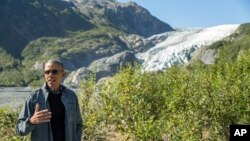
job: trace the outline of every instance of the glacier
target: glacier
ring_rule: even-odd
[[[227,37],[236,31],[240,25],[238,24],[228,24],[226,25],[222,25],[205,28],[197,28],[179,29],[175,31],[163,33],[162,34],[154,35],[148,38],[148,40],[153,39],[162,39],[163,36],[165,39],[160,41],[149,49],[147,51],[138,53],[135,55],[137,59],[141,61],[144,71],[154,71],[163,70],[169,68],[173,65],[178,64],[184,64],[188,63],[191,58],[191,54],[199,48],[210,45],[215,42],[223,39]]]

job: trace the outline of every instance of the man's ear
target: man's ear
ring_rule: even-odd
[[[67,72],[65,70],[63,73],[63,74],[64,79],[67,75]]]

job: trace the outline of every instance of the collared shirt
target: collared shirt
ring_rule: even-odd
[[[27,135],[27,134],[31,133],[31,141],[53,141],[53,137],[50,122],[38,124],[34,125],[29,122],[29,120],[32,116],[35,110],[35,106],[38,102],[39,106],[39,110],[48,109],[50,112],[50,108],[48,100],[48,96],[49,92],[46,88],[46,84],[44,84],[41,88],[31,93],[28,97],[24,105],[17,121],[16,128],[17,134],[21,136]],[[65,137],[66,141],[81,141],[83,123],[79,107],[78,100],[76,95],[73,91],[69,89],[64,86],[62,86],[62,95],[61,100],[65,108]]]

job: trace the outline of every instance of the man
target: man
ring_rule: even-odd
[[[25,103],[17,121],[16,127],[18,135],[23,136],[31,133],[31,141],[80,141],[82,134],[82,120],[77,97],[75,93],[61,84],[66,74],[63,64],[58,60],[49,60],[45,65],[44,70],[45,82],[41,88],[31,93],[28,97]]]

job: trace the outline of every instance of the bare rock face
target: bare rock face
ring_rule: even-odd
[[[36,61],[34,65],[34,69],[38,70],[42,70],[44,67],[44,62],[40,61]]]
[[[147,10],[141,7],[135,3],[134,2],[130,2],[125,5],[118,5],[118,6],[114,8],[110,8],[105,10],[105,14],[108,20],[117,25],[123,25],[127,30],[130,34],[135,34],[140,35],[146,37],[152,36],[152,35],[174,30],[171,26],[161,21],[155,17],[150,14]]]
[[[203,63],[208,64],[214,64],[215,62],[215,58],[216,60],[217,55],[215,50],[209,49],[210,50],[206,50],[201,56],[201,58],[200,58]]]
[[[98,81],[100,78],[109,76],[113,74],[118,71],[118,69],[123,67],[127,64],[131,64],[136,60],[134,54],[132,52],[128,51],[125,51],[114,55],[110,57],[106,57],[95,61],[90,64],[88,68],[90,71],[95,72],[96,72],[96,77]]]
[[[215,49],[209,49],[207,47],[201,48],[195,51],[191,60],[192,63],[192,60],[199,60],[203,62],[205,64],[214,64],[218,54],[217,54]]]
[[[130,51],[125,51],[120,53],[119,53],[112,56],[106,57],[93,61],[89,66],[80,68],[75,71],[72,71],[64,81],[65,84],[74,87],[76,87],[80,85],[82,79],[84,78],[84,79],[88,78],[91,73],[95,73],[97,82],[99,79],[111,76],[119,70],[119,68],[121,68],[125,66],[127,64],[133,64],[135,61],[136,60],[134,54]]]
[[[68,75],[64,81],[64,85],[65,84],[68,86],[74,87],[79,86],[79,85],[83,79],[84,79],[88,78],[90,71],[89,71],[84,67],[78,69],[74,71],[73,71]]]
[[[152,36],[152,35],[174,30],[171,26],[166,23],[163,22],[158,19],[150,14],[149,11],[132,1],[125,3],[120,3],[115,0],[71,0],[77,2],[76,4],[79,9],[86,9],[86,7],[90,7],[93,11],[94,9],[104,12],[102,12],[104,19],[111,23],[116,27],[125,29],[127,33],[140,35],[146,37]]]

